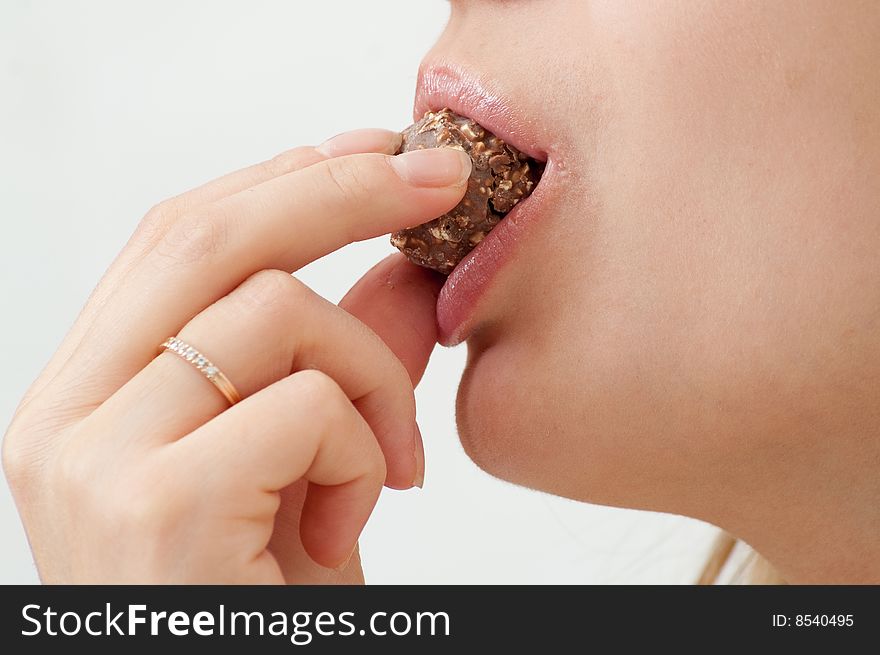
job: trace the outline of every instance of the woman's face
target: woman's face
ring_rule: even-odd
[[[788,505],[823,501],[808,498],[813,491],[846,504],[846,479],[869,464],[854,456],[880,417],[880,52],[880,9],[873,3],[644,2],[543,0],[453,0],[450,24],[422,64],[422,88],[444,85],[443,75],[474,76],[488,91],[485,112],[506,103],[521,135],[548,157],[548,190],[514,244],[510,259],[481,291],[467,324],[469,363],[459,391],[458,420],[462,442],[476,463],[498,477],[581,500],[683,513],[711,520],[760,543],[751,526]]]

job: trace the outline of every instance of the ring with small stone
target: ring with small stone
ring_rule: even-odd
[[[231,406],[241,401],[241,396],[226,376],[206,357],[193,347],[176,337],[169,337],[161,346],[160,352],[167,351],[172,352],[191,364],[205,376],[224,396]]]

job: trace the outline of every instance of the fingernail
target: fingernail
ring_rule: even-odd
[[[327,157],[334,157],[369,152],[373,153],[394,154],[399,149],[402,138],[401,134],[388,130],[372,128],[366,128],[342,133],[333,137],[316,147],[316,151]]]
[[[417,423],[414,423],[414,437],[415,443],[414,448],[414,452],[416,467],[416,471],[412,485],[423,489],[425,472],[425,458],[423,441],[420,430]]]
[[[404,181],[414,186],[427,187],[436,187],[457,186],[464,183],[470,175],[471,169],[471,160],[464,152],[458,149],[449,147],[442,147],[407,152],[392,158],[391,163],[398,174]]]

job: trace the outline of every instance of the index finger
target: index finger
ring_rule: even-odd
[[[292,271],[346,244],[425,222],[451,209],[462,197],[470,170],[470,160],[463,152],[448,147],[411,152],[393,157],[379,154],[361,154],[327,160],[276,178],[195,209],[181,217],[146,256],[129,273],[125,282],[109,297],[61,375],[66,385],[80,381],[85,370],[90,377],[88,389],[111,393],[153,358],[157,344],[176,332],[196,314],[232,290],[253,273],[269,268]]]
[[[22,404],[46,386],[67,361],[91,326],[101,307],[117,286],[124,284],[133,267],[150,252],[156,243],[181,214],[204,203],[213,202],[271,179],[314,164],[327,158],[369,152],[391,154],[399,148],[401,137],[399,133],[375,128],[366,128],[339,134],[316,147],[302,146],[285,151],[267,160],[225,175],[156,205],[140,223],[127,244],[118,255],[92,293],[82,311],[49,363],[31,388]]]

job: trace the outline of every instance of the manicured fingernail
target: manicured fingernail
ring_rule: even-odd
[[[418,426],[416,422],[414,432],[415,443],[414,448],[414,453],[416,465],[416,471],[412,485],[423,489],[425,472],[425,457],[423,440]]]
[[[400,146],[402,137],[400,133],[382,129],[366,128],[342,133],[333,137],[316,147],[317,152],[327,157],[334,157],[362,153],[373,153],[394,154]]]
[[[407,152],[392,158],[391,163],[398,174],[404,181],[414,186],[425,187],[436,187],[457,186],[463,184],[471,173],[471,160],[464,152],[458,149],[449,147],[441,147]]]

